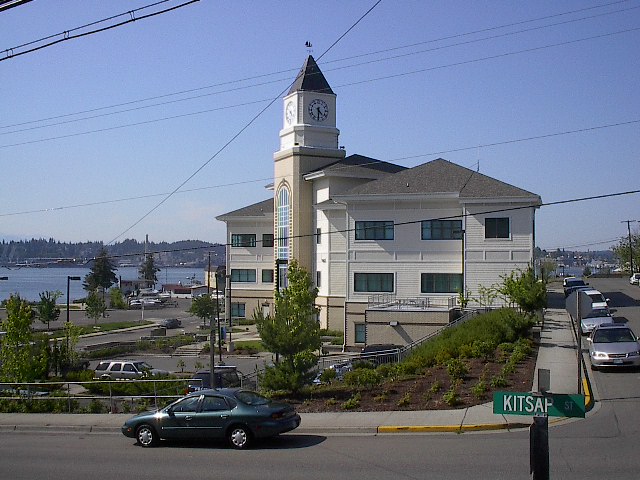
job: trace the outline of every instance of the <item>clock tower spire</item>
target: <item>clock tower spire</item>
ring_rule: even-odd
[[[284,286],[283,280],[286,276],[287,263],[294,258],[310,273],[315,271],[314,265],[315,229],[314,190],[312,181],[304,179],[305,175],[343,159],[346,152],[338,146],[339,131],[336,127],[336,96],[315,61],[313,56],[309,55],[289,91],[283,100],[283,127],[280,131],[280,149],[274,155],[274,241],[277,275],[280,287]]]

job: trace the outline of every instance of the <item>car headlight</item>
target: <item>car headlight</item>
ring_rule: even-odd
[[[592,357],[596,359],[604,359],[608,358],[608,355],[606,353],[602,352],[596,352],[593,352]]]
[[[635,351],[629,352],[628,356],[632,357],[633,356],[640,356],[640,351],[636,350],[638,351]]]

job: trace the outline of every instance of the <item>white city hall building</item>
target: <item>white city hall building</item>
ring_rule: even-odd
[[[476,298],[481,288],[494,285],[516,269],[525,269],[533,262],[535,213],[542,201],[537,195],[439,158],[411,169],[360,155],[347,156],[344,147],[339,146],[336,122],[336,96],[310,55],[283,102],[283,127],[280,131],[280,149],[274,155],[272,194],[267,200],[215,217],[227,225],[226,272],[230,276],[231,316],[250,318],[256,308],[272,314],[274,289],[285,287],[287,263],[293,258],[310,273],[318,289],[317,303],[321,328],[344,331],[346,350],[379,343],[403,345],[422,338],[453,319],[459,310],[459,293]]]

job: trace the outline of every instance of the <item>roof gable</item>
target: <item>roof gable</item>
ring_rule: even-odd
[[[226,213],[220,215],[215,218],[224,222],[227,218],[236,217],[267,217],[272,218],[274,211],[274,202],[273,198],[269,198],[269,199]]]

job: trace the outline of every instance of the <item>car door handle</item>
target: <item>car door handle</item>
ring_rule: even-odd
[[[220,416],[220,418],[225,419],[229,417],[229,416],[228,414],[224,414]]]
[[[193,416],[189,415],[190,416],[186,416],[185,419],[186,420],[188,421],[193,420]]]

